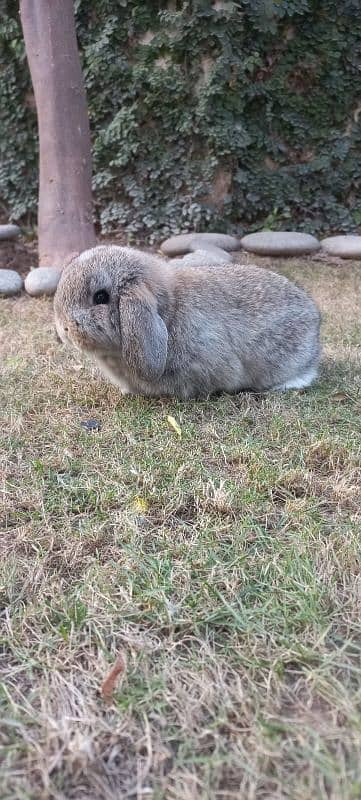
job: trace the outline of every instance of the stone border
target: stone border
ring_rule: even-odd
[[[242,250],[262,256],[277,257],[296,257],[302,255],[310,255],[320,251],[324,254],[328,254],[343,259],[351,258],[361,260],[361,235],[347,234],[326,238],[321,241],[309,234],[295,231],[276,231],[265,230],[250,234],[239,239],[219,233],[187,233],[174,236],[164,241],[160,248],[161,252],[169,257],[183,255],[183,258],[174,258],[171,262],[174,266],[187,265],[204,265],[204,255],[208,253],[207,263],[217,263],[218,258],[222,259],[218,263],[226,263],[233,260],[229,253],[233,250]]]
[[[234,250],[238,250],[240,246],[240,239],[234,236],[218,233],[186,233],[173,236],[163,242],[160,248],[163,254],[170,257],[175,256],[182,255],[199,250],[206,250],[213,247],[219,248],[227,252]]]
[[[19,236],[21,231],[18,225],[12,224],[5,224],[0,226],[0,241],[5,240],[13,239]]]
[[[23,288],[24,284],[22,279],[20,275],[14,270],[4,269],[0,269],[0,296],[5,297],[9,297],[17,294],[21,292]]]
[[[27,293],[34,297],[41,296],[50,296],[54,295],[61,275],[62,270],[52,267],[38,267],[29,272],[25,280],[25,289]]]
[[[313,254],[320,251],[320,255],[349,259],[361,260],[361,235],[347,234],[329,237],[320,241],[309,234],[295,231],[276,231],[264,230],[239,238],[221,233],[188,233],[176,235],[164,241],[160,247],[161,252],[168,257],[173,267],[219,265],[232,262],[231,251],[242,250],[262,256],[294,257]],[[54,295],[62,271],[53,267],[39,267],[30,271],[25,280],[25,289],[30,296]],[[24,285],[22,279],[16,271],[0,268],[0,296],[9,296],[19,293]],[[21,232],[17,225],[0,225],[0,240],[15,238]],[[183,256],[180,258],[172,258],[172,256]]]
[[[361,260],[361,235],[340,235],[325,238],[321,242],[321,246],[323,251],[330,255],[345,259],[350,259]]]
[[[305,233],[290,231],[261,231],[259,232],[247,235],[241,239],[241,246],[247,251],[258,255],[271,256],[291,256],[308,255],[317,251],[320,249],[320,243],[315,237]]]

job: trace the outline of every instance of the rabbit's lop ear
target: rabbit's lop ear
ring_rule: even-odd
[[[155,299],[150,291],[145,287],[138,286],[129,291],[128,295],[123,297],[120,302],[120,323],[122,342],[122,350],[123,356],[130,369],[143,380],[151,382],[160,378],[164,371],[167,358],[167,352],[168,332],[165,324],[157,312]]]

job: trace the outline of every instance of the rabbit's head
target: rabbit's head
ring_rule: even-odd
[[[78,349],[101,356],[111,355],[122,361],[129,372],[147,381],[155,380],[164,372],[167,356],[167,328],[158,311],[157,289],[162,283],[162,262],[132,249],[115,246],[100,246],[84,252],[65,267],[58,285],[54,301],[55,320],[57,332],[63,342],[75,345]]]

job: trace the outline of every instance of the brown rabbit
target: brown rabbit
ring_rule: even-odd
[[[255,266],[232,264],[198,267],[184,266],[172,267],[172,263],[136,250],[115,246],[100,246],[84,252],[63,270],[54,301],[56,325],[60,338],[91,354],[105,375],[125,393],[155,396],[170,395],[185,399],[223,391],[232,393],[245,389],[260,391],[307,387],[316,377],[320,355],[319,337],[320,317],[317,307],[303,290],[278,274]]]

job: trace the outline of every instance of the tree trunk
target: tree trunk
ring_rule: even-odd
[[[20,12],[26,50],[34,91],[38,118],[40,157],[40,175],[38,220],[39,262],[40,266],[62,267],[70,256],[95,245],[95,236],[92,217],[91,176],[91,155],[90,134],[85,93],[76,38],[73,0],[20,0]]]

